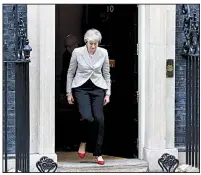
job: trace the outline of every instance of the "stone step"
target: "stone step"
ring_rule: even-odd
[[[148,172],[148,162],[144,161],[145,160],[133,159],[121,159],[119,160],[105,160],[105,164],[103,165],[99,165],[94,161],[83,161],[85,160],[78,162],[58,162],[58,167],[57,172]]]

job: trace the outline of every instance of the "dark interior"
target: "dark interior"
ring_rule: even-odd
[[[115,67],[111,67],[111,71],[112,87],[111,92],[112,92],[110,104],[104,107],[105,121],[105,133],[103,149],[103,153],[108,155],[132,158],[137,157],[138,153],[137,149],[138,127],[138,105],[137,101],[138,79],[138,58],[137,54],[138,32],[138,10],[137,5],[110,5],[83,5],[83,13],[82,26],[83,36],[87,29],[94,28],[98,29],[102,33],[103,39],[100,46],[106,48],[109,54],[109,59],[115,60]],[[79,146],[79,121],[80,117],[77,108],[72,105],[68,105],[64,99],[61,106],[61,102],[56,104],[56,147],[56,151],[62,150],[67,151],[77,151],[77,147]],[[87,150],[91,152],[91,146],[89,142]]]

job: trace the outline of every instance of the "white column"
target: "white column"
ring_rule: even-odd
[[[29,70],[30,78],[29,77],[30,85],[30,153],[38,153],[39,139],[39,123],[40,105],[39,100],[40,102],[40,86],[39,88],[40,82],[39,83],[40,77],[40,72],[39,53],[40,49],[39,40],[39,12],[38,5],[28,5],[27,8],[27,19],[28,27],[27,25],[28,31],[28,35],[29,43],[33,50],[32,51],[30,55],[30,59],[31,61]]]
[[[170,106],[172,107],[167,106],[167,99],[169,100],[168,102],[174,103],[174,98],[172,89],[174,88],[173,80],[167,80],[166,75],[166,59],[173,57],[167,57],[167,53],[170,48],[174,50],[175,49],[175,45],[171,43],[171,47],[167,47],[167,40],[173,40],[175,36],[175,30],[170,33],[170,29],[167,25],[171,25],[169,20],[175,21],[174,15],[171,13],[176,13],[174,9],[167,11],[172,7],[165,5],[145,5],[145,20],[146,22],[144,27],[146,30],[144,34],[145,36],[145,41],[144,46],[146,50],[146,54],[144,56],[146,61],[145,66],[146,69],[144,73],[145,75],[145,94],[144,96],[146,101],[145,104],[145,111],[144,153],[143,158],[149,162],[149,167],[150,171],[156,171],[161,170],[158,164],[158,159],[165,153],[169,153],[178,157],[178,151],[174,147],[171,142],[174,138],[174,127],[173,119],[174,107]],[[167,142],[172,145],[171,149],[167,149]],[[170,22],[173,26],[175,25],[173,22]],[[172,135],[167,135],[169,131]],[[171,119],[169,120],[170,115],[171,115]],[[175,27],[170,27],[173,29]]]
[[[55,161],[57,161],[57,157],[55,153],[55,5],[28,5],[28,36],[30,41],[30,45],[33,50],[30,57],[31,61],[30,66],[30,120],[31,130],[30,147],[31,151],[30,164],[30,172],[37,171],[36,167],[36,163],[42,156],[46,156],[53,159]]]
[[[175,146],[175,66],[174,69],[174,77],[172,78],[166,78],[166,147],[169,148],[174,148]],[[167,30],[166,39],[166,59],[173,59],[174,63],[174,67],[175,65],[175,41],[176,21],[176,5],[167,5],[167,13],[166,32]]]
[[[149,57],[148,55],[149,63],[148,72],[149,72],[147,81],[148,85],[148,95],[147,97],[148,105],[147,107],[149,112],[146,117],[146,139],[146,147],[149,148],[161,149],[165,148],[165,137],[166,133],[165,127],[166,123],[165,116],[166,118],[165,109],[165,92],[166,88],[165,83],[166,80],[165,75],[166,66],[165,65],[166,60],[165,59],[165,47],[166,25],[166,19],[165,6],[161,5],[151,5],[146,8],[149,8],[149,18],[150,22],[149,31],[149,39],[146,41],[149,41]]]
[[[39,11],[40,17],[39,21],[40,25],[40,53],[40,118],[39,123],[40,121],[39,138],[39,154],[50,153],[54,153],[55,151],[55,95],[55,5],[39,5]]]

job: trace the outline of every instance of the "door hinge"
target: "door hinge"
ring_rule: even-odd
[[[137,55],[139,55],[139,46],[137,42]]]

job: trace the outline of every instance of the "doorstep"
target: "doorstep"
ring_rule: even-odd
[[[60,161],[58,156],[58,163],[57,161],[58,167],[57,172],[148,172],[148,162],[143,160],[136,159],[118,158],[119,157],[105,156],[103,154],[104,161],[105,159],[105,163],[106,164],[102,165],[97,164],[93,156],[88,154],[92,154],[91,153],[87,153],[88,155],[86,158],[82,159],[78,158],[70,160],[71,159],[67,159],[65,162],[64,158],[60,159]],[[58,155],[62,155],[61,153]]]

